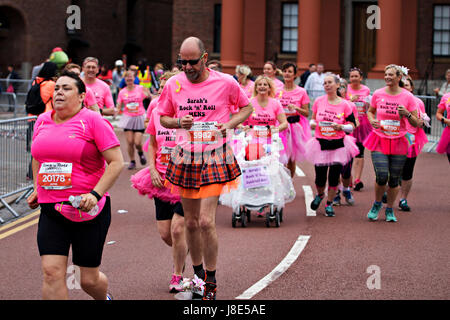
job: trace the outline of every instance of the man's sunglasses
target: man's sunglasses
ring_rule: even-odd
[[[178,58],[177,62],[183,65],[187,65],[188,63],[192,66],[196,65],[204,56],[205,54],[204,52],[201,57],[199,59],[187,60],[183,60],[179,58]]]

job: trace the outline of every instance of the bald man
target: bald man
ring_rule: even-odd
[[[172,153],[166,174],[166,186],[177,190],[180,194],[185,218],[186,238],[194,269],[194,282],[202,284],[193,292],[197,297],[201,296],[203,300],[215,300],[217,284],[215,275],[218,253],[218,243],[215,220],[218,201],[220,194],[238,185],[241,172],[231,148],[227,142],[227,134],[251,115],[252,107],[245,93],[231,75],[215,71],[206,67],[208,56],[202,41],[194,36],[184,40],[180,48],[179,61],[182,66],[182,72],[167,81],[159,100],[158,108],[161,115],[160,121],[162,126],[177,130],[177,145]]]

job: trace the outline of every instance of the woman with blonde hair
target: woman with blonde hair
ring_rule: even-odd
[[[235,70],[235,74],[239,83],[241,87],[250,99],[252,96],[254,87],[254,83],[250,78],[252,72],[250,68],[246,65],[238,65]]]

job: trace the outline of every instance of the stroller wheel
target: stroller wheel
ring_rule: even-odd
[[[275,226],[278,228],[280,225],[280,213],[277,211],[275,214]]]
[[[235,228],[236,226],[236,219],[237,221],[236,217],[236,213],[234,211],[232,214],[232,227]]]
[[[239,211],[240,209],[240,215],[241,225],[244,229],[245,228],[247,224],[246,221],[246,215],[245,210],[244,210],[240,208]]]
[[[251,211],[247,209],[246,210],[247,222],[251,222]]]
[[[284,208],[280,209],[279,214],[280,218],[280,222],[283,222],[283,209]]]

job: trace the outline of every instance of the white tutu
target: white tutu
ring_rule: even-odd
[[[238,188],[220,196],[220,203],[233,209],[234,212],[238,212],[240,206],[245,205],[255,207],[262,206],[266,204],[272,204],[279,209],[283,208],[285,204],[293,201],[296,195],[292,180],[289,171],[279,160],[280,155],[276,147],[267,155],[257,160],[249,161],[245,161],[245,149],[246,141],[241,141],[241,143],[236,144],[235,155],[242,172],[241,181]],[[251,181],[252,172],[258,172],[254,175],[255,180]],[[264,181],[258,184],[259,180]]]

